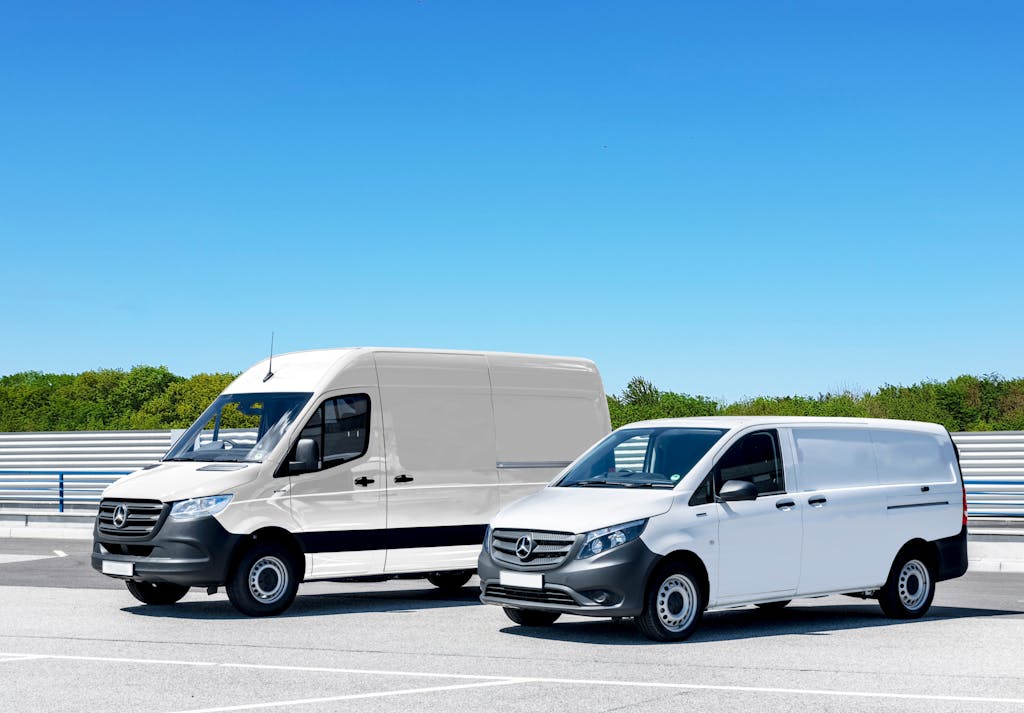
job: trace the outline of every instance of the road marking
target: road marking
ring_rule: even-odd
[[[53,550],[57,557],[62,557],[60,558],[67,557],[67,553],[61,550]]]
[[[73,660],[93,662],[172,665],[203,667],[215,667],[298,672],[311,672],[432,678],[467,679],[497,684],[526,683],[644,688],[671,690],[696,690],[838,697],[977,703],[1024,704],[1024,698],[1016,698],[900,693],[865,691],[848,691],[829,689],[808,689],[657,682],[645,681],[609,680],[503,676],[384,670],[233,663],[203,662],[179,660],[63,655],[38,655],[19,652],[0,652],[0,656],[18,656],[59,660]],[[211,709],[211,711],[236,710],[232,708]],[[385,692],[391,696],[395,692]]]
[[[512,680],[486,681],[474,683],[461,684],[389,691],[382,691],[359,694],[350,694],[326,697],[250,704],[200,709],[191,709],[177,713],[223,713],[231,711],[240,711],[344,701],[378,698],[439,692],[525,683],[530,679],[516,679]]]
[[[0,663],[44,659],[48,657],[42,655],[34,655],[28,654],[24,655],[8,654],[0,654]]]
[[[5,564],[25,562],[53,558],[53,555],[19,555],[10,554],[6,555],[0,555],[0,564]]]

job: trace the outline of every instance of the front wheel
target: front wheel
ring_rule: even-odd
[[[445,592],[456,592],[462,588],[472,577],[472,573],[464,572],[439,572],[427,576],[427,580],[436,587]]]
[[[126,580],[127,590],[139,601],[151,605],[169,605],[178,602],[191,589],[187,586],[169,583],[163,583]]]
[[[550,626],[561,616],[560,612],[553,612],[537,610],[519,609],[512,607],[502,607],[508,618],[517,624],[524,626],[537,627]]]
[[[273,616],[285,611],[294,601],[299,584],[297,570],[293,556],[285,547],[273,542],[258,543],[243,554],[226,588],[229,599],[238,611],[249,616]]]
[[[635,619],[636,626],[644,636],[657,641],[679,641],[687,639],[698,627],[703,614],[704,600],[701,581],[690,568],[682,564],[670,564],[659,568],[650,579],[643,613]]]
[[[898,619],[915,619],[924,616],[930,607],[935,593],[935,579],[930,563],[918,553],[910,552],[902,554],[896,558],[887,581],[878,594],[878,601],[883,611],[888,617]]]

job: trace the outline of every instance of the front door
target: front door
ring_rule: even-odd
[[[757,486],[758,498],[752,501],[718,503],[719,539],[719,559],[717,597],[718,604],[774,597],[787,598],[795,593],[800,573],[802,526],[800,512],[792,495],[788,494],[778,435],[775,430],[764,430],[744,435],[728,449],[715,466],[716,493],[727,480],[745,480]]]
[[[326,395],[302,429],[298,439],[311,439],[317,446],[318,461],[314,471],[288,476],[292,513],[300,529],[297,534],[307,554],[307,579],[375,574],[383,570],[386,543],[385,486],[385,473],[379,396],[375,388],[361,388],[358,393]]]

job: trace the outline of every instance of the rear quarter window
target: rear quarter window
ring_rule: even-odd
[[[873,441],[880,483],[885,484],[951,482],[956,482],[956,455],[952,444],[948,437],[936,434],[906,431],[873,429],[870,434]]]
[[[838,428],[794,428],[793,433],[797,458],[799,486],[801,490],[837,489],[878,484],[875,457],[870,436],[867,429]]]

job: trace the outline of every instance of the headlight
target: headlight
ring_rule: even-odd
[[[224,510],[234,496],[230,494],[188,499],[174,503],[170,513],[170,517],[177,520],[190,520],[214,515]]]
[[[484,536],[483,545],[483,551],[489,555],[491,551],[490,543],[492,531],[491,526],[487,525]]]
[[[647,523],[647,519],[642,519],[586,533],[584,544],[576,559],[585,559],[622,545],[638,538],[643,531]]]

